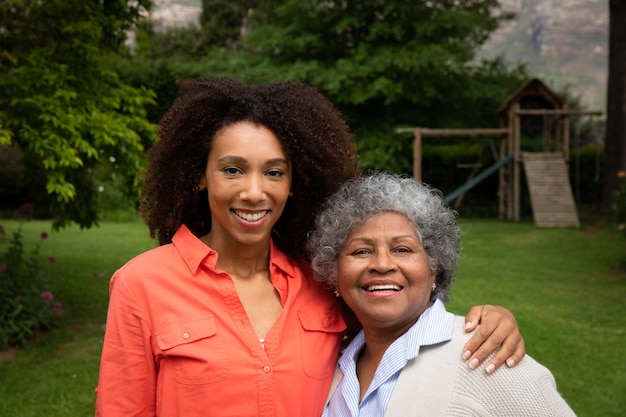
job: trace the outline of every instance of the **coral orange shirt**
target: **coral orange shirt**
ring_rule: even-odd
[[[345,326],[336,298],[312,279],[309,271],[303,271],[272,244],[270,250],[270,278],[281,299],[283,311],[261,344],[238,297],[233,281],[227,273],[216,269],[217,254],[183,226],[175,234],[172,244],[164,245],[139,255],[118,270],[111,279],[109,308],[101,360],[95,415],[102,417],[158,416],[162,417],[239,416],[319,417],[326,399]]]

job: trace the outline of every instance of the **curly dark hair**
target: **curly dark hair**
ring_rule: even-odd
[[[244,121],[264,126],[276,135],[292,165],[292,195],[273,231],[273,238],[278,247],[294,260],[306,261],[306,235],[313,227],[315,215],[324,200],[335,192],[342,183],[358,174],[358,157],[353,137],[341,113],[317,90],[303,83],[286,81],[250,86],[236,79],[225,77],[201,77],[195,80],[181,81],[179,85],[184,93],[163,116],[159,128],[159,140],[148,151],[148,163],[142,178],[140,213],[149,228],[151,236],[162,245],[170,242],[176,230],[184,223],[195,234],[200,236],[211,231],[211,218],[206,191],[198,191],[197,187],[204,172],[215,134],[225,127]]]

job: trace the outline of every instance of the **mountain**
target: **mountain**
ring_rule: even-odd
[[[565,91],[578,99],[586,109],[605,110],[608,48],[608,0],[500,0],[503,11],[513,12],[516,16],[513,20],[506,23],[490,37],[478,54],[479,58],[490,58],[501,56],[510,64],[525,63],[531,75],[538,77],[547,85],[557,92]],[[201,10],[201,0],[155,0],[156,7],[151,17],[161,22],[164,26],[196,24]]]
[[[606,106],[606,85],[608,66],[608,0],[500,0],[503,10],[517,14],[514,20],[506,23],[485,43],[479,55],[485,57],[503,56],[508,63],[525,63],[531,74],[538,77],[551,88],[557,92],[566,90],[573,96],[579,98],[582,105],[587,109],[604,110]]]

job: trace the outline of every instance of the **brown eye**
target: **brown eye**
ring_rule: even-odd
[[[228,175],[236,175],[241,172],[238,168],[232,167],[227,167],[221,170],[223,172]]]
[[[367,255],[371,253],[371,251],[367,249],[362,248],[351,252],[351,255],[354,256],[360,256]]]

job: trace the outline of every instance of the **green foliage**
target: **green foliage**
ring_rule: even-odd
[[[94,171],[97,194],[98,217],[103,221],[130,221],[138,219],[137,199],[129,196],[124,191],[126,185],[124,177],[119,175],[109,167],[103,166]]]
[[[176,82],[176,78],[172,70],[170,60],[166,58],[153,59],[141,54],[136,54],[129,56],[125,56],[119,59],[112,60],[111,65],[114,70],[118,73],[122,82],[138,89],[147,88],[154,92],[155,96],[155,101],[146,106],[146,116],[148,121],[155,124],[159,122],[162,116],[171,105],[174,99],[178,96],[179,92]],[[196,78],[183,76],[182,78]]]
[[[431,75],[445,76],[461,68],[473,58],[474,51],[497,26],[498,19],[490,12],[499,6],[496,0],[483,0],[468,2],[443,1],[439,2],[411,2],[402,0],[381,2],[346,2],[341,3],[261,0],[252,17],[250,32],[242,44],[270,58],[274,65],[284,68],[289,76],[308,79],[325,91],[339,103],[346,102],[356,104],[377,98],[389,103],[410,93],[414,101],[426,100],[437,93],[431,80],[415,84],[416,78]]]
[[[603,169],[603,162],[602,155],[604,148],[602,145],[590,143],[571,149],[569,165],[570,181],[575,200],[580,211],[596,207],[601,199],[602,190],[601,179],[601,173]]]
[[[198,58],[207,52],[208,46],[199,27],[193,25],[181,27],[177,26],[161,28],[156,27],[154,23],[150,21],[142,21],[137,27],[135,34],[136,44],[133,51],[135,55],[157,58],[166,58],[172,60],[176,60]]]
[[[40,254],[41,240],[28,252],[25,247],[21,227],[14,232],[8,243],[5,228],[0,224],[0,239],[6,249],[0,260],[0,350],[4,350],[11,346],[24,346],[33,336],[36,331],[51,328],[56,311],[60,311],[62,306],[58,301],[54,303],[54,296],[51,291],[53,283],[49,271],[42,271]],[[22,218],[28,221],[32,216],[32,206],[25,204],[19,208],[13,218]],[[49,236],[45,231],[39,235],[42,240]],[[56,262],[55,256],[48,256],[48,262]]]
[[[0,4],[3,29],[0,34],[0,144],[16,143],[25,154],[30,169],[42,174],[44,191],[54,197],[50,208],[57,228],[75,222],[84,227],[89,227],[97,221],[96,202],[92,169],[105,161],[116,160],[113,169],[126,177],[128,193],[134,193],[135,177],[143,162],[144,150],[155,138],[155,128],[146,118],[146,107],[154,103],[154,93],[143,87],[135,88],[121,82],[117,74],[109,69],[109,56],[117,51],[124,39],[124,33],[150,4],[149,0],[130,2],[121,1],[85,2],[79,0],[38,2],[9,0]]]
[[[379,2],[346,2],[342,3],[260,0],[251,15],[246,34],[240,40],[236,49],[215,49],[205,58],[206,73],[232,75],[253,83],[282,79],[300,80],[318,87],[344,112],[355,131],[364,166],[384,168],[399,172],[411,169],[411,142],[394,136],[394,128],[401,126],[456,127],[497,127],[497,109],[503,100],[520,86],[525,77],[523,68],[508,69],[501,60],[476,62],[473,54],[507,15],[497,17],[498,2],[493,0],[425,2],[411,2],[402,0]]]
[[[510,69],[499,59],[478,62],[473,55],[501,21],[508,19],[510,15],[498,13],[499,3],[495,0],[412,2],[401,0],[378,2],[317,2],[258,0],[204,0],[199,27],[175,28],[160,32],[148,24],[139,32],[137,49],[124,66],[124,81],[133,80],[132,85],[153,87],[158,95],[158,115],[171,105],[173,79],[192,78],[206,74],[234,76],[252,84],[287,79],[303,81],[320,89],[344,113],[355,132],[364,167],[377,167],[402,172],[410,170],[412,163],[411,141],[393,134],[398,126],[455,127],[498,127],[498,106],[527,79],[523,67]],[[161,82],[154,77],[154,68],[159,68]]]
[[[200,16],[199,21],[201,28],[201,37],[204,43],[209,46],[226,47],[235,48],[238,43],[245,26],[250,13],[257,6],[258,0],[240,0],[236,1],[228,0],[202,0],[202,12]]]

